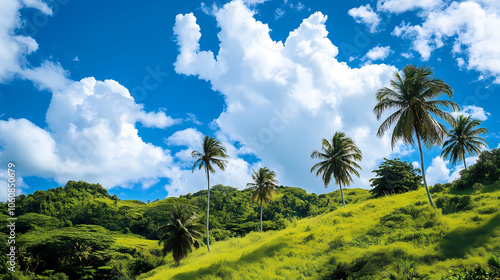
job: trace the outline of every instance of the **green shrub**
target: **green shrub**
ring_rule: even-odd
[[[409,191],[418,189],[422,176],[419,176],[420,170],[407,162],[403,162],[396,158],[393,160],[385,159],[378,169],[373,171],[377,177],[370,180],[372,188],[371,193],[376,197],[392,194],[404,193]]]
[[[471,196],[467,195],[459,196],[461,195],[447,195],[441,197],[437,199],[436,204],[437,208],[443,209],[442,210],[443,214],[449,214],[458,212],[465,211],[472,209],[472,207]]]

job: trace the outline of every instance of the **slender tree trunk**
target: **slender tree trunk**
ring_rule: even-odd
[[[467,170],[467,167],[465,157],[465,151],[463,154],[464,164],[465,170]]]
[[[345,209],[346,207],[344,196],[343,189],[341,185],[339,185],[340,187],[342,199],[343,205]]]
[[[209,175],[209,171],[207,166],[206,171],[207,175],[208,189],[207,209],[207,220],[206,224],[207,228],[207,244],[208,252],[210,252],[210,247],[209,230],[209,217],[210,199],[210,190]]]
[[[264,231],[263,230],[262,218],[263,208],[263,201],[261,197],[261,202],[260,209],[261,207],[260,211],[261,209],[260,214],[260,225],[261,227],[260,232]]]
[[[422,150],[420,140],[418,133],[416,134],[420,155],[421,163],[424,186],[426,190],[429,201],[431,206],[435,209],[436,209],[435,205],[434,204],[430,193],[426,182],[425,172],[425,168],[424,163]]]

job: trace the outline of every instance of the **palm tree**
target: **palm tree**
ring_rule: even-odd
[[[488,133],[487,128],[474,128],[481,124],[481,121],[471,118],[470,116],[466,117],[459,115],[453,123],[453,127],[447,135],[450,138],[444,142],[441,157],[446,158],[450,157],[450,159],[453,165],[457,165],[457,162],[463,161],[465,169],[467,169],[465,158],[465,153],[472,155],[480,153],[480,148],[487,147],[487,143],[484,138],[477,136],[483,133]]]
[[[421,145],[421,140],[429,148],[436,144],[440,145],[445,131],[445,127],[434,118],[434,115],[451,123],[453,120],[452,116],[440,108],[445,107],[450,107],[457,111],[460,107],[454,102],[446,100],[434,100],[439,96],[444,94],[451,98],[453,94],[452,88],[442,80],[433,77],[433,72],[431,68],[427,67],[417,67],[413,65],[406,65],[402,70],[402,75],[396,71],[394,73],[394,79],[390,81],[390,86],[381,88],[377,91],[376,96],[378,102],[373,110],[379,120],[386,110],[393,109],[397,109],[380,126],[377,133],[377,137],[382,137],[387,130],[395,123],[391,143],[393,149],[397,141],[401,141],[405,144],[414,144],[415,138],[419,148],[424,186],[431,206],[435,208],[426,183],[425,170]]]
[[[349,186],[352,181],[351,173],[359,177],[359,173],[357,169],[361,169],[357,162],[362,160],[362,153],[351,138],[345,136],[344,132],[337,131],[333,136],[331,142],[326,139],[322,139],[322,147],[321,151],[314,150],[311,154],[311,158],[316,158],[322,160],[313,166],[310,171],[312,173],[317,168],[316,176],[322,175],[322,179],[326,189],[330,182],[333,174],[335,180],[335,184],[340,187],[344,209],[346,206],[342,186]]]
[[[206,174],[208,186],[207,213],[207,221],[206,225],[207,229],[207,248],[210,253],[209,228],[209,219],[210,197],[210,182],[209,173],[216,173],[212,163],[219,167],[223,172],[226,165],[226,161],[221,158],[227,158],[226,151],[225,147],[222,146],[221,142],[207,135],[204,137],[202,146],[203,152],[199,152],[195,150],[191,154],[193,158],[197,158],[192,169],[193,173],[197,166],[199,170],[204,169]]]
[[[187,257],[188,253],[192,251],[192,246],[198,247],[200,243],[200,239],[203,237],[201,231],[204,225],[196,223],[198,217],[194,211],[187,205],[183,204],[174,204],[170,212],[168,222],[165,226],[160,227],[159,230],[165,233],[160,237],[159,244],[163,243],[163,256],[170,252],[173,252],[173,257],[176,265],[179,265],[180,260]]]
[[[258,172],[252,169],[253,173],[252,175],[253,183],[248,183],[247,186],[252,192],[252,202],[256,200],[260,200],[260,224],[261,226],[260,231],[263,231],[262,219],[263,207],[263,203],[269,203],[272,199],[272,194],[275,193],[275,189],[278,183],[278,182],[275,178],[276,175],[274,171],[270,171],[267,167],[263,167],[258,170]]]

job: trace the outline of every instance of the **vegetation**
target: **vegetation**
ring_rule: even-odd
[[[210,202],[210,173],[215,173],[215,170],[212,164],[213,163],[223,171],[225,167],[225,162],[222,158],[227,158],[226,151],[225,147],[222,146],[221,142],[208,136],[204,137],[202,146],[203,152],[195,151],[197,150],[192,151],[192,157],[197,159],[194,164],[192,169],[193,173],[197,166],[199,170],[204,169],[206,174],[208,186],[207,204],[206,225],[206,231],[207,237],[206,242],[209,253],[210,251],[209,222]]]
[[[362,160],[362,153],[351,138],[346,137],[344,133],[338,131],[333,136],[331,142],[324,138],[322,141],[322,147],[321,151],[314,150],[311,154],[311,158],[315,159],[320,159],[321,161],[313,166],[310,171],[311,173],[317,169],[316,176],[322,175],[322,179],[326,189],[333,175],[335,182],[335,184],[339,186],[341,192],[343,205],[345,209],[345,201],[342,186],[349,186],[353,180],[351,174],[353,174],[359,177],[359,172],[356,170],[361,168],[357,162]]]
[[[192,250],[193,245],[198,248],[200,244],[199,238],[200,240],[203,234],[199,231],[203,228],[203,225],[196,223],[198,216],[187,204],[173,204],[169,217],[168,223],[164,226],[160,227],[160,231],[165,232],[160,238],[159,244],[163,243],[163,256],[164,256],[171,251],[176,265],[177,267],[181,260],[187,257],[188,253],[193,251]]]
[[[486,141],[477,135],[489,132],[484,128],[474,128],[480,125],[481,121],[471,118],[470,116],[466,117],[460,115],[453,121],[453,127],[447,135],[449,139],[443,143],[443,150],[441,154],[443,158],[449,157],[454,165],[461,161],[464,163],[465,170],[467,167],[465,157],[466,152],[471,155],[478,154],[480,153],[480,148],[487,147]]]
[[[449,122],[453,120],[452,116],[440,108],[450,107],[457,111],[460,107],[454,102],[447,100],[434,100],[438,97],[443,94],[452,99],[453,92],[450,86],[440,79],[434,78],[432,69],[428,67],[417,67],[413,65],[406,65],[402,70],[402,75],[395,70],[394,79],[390,81],[390,86],[381,88],[376,94],[378,104],[373,108],[378,120],[381,118],[383,113],[390,109],[397,109],[380,125],[377,136],[382,137],[389,129],[394,124],[391,143],[393,148],[399,140],[406,144],[414,144],[416,139],[419,148],[424,186],[426,190],[430,205],[435,208],[426,180],[421,141],[429,148],[435,145],[440,145],[446,130],[443,125],[435,120],[434,115]]]
[[[309,194],[302,189],[278,186],[274,198],[262,212],[264,233],[257,233],[259,225],[256,220],[261,208],[251,202],[252,192],[248,189],[239,191],[234,188],[217,185],[212,187],[211,202],[214,206],[210,221],[213,226],[213,246],[211,254],[196,249],[180,263],[173,258],[164,258],[158,240],[163,236],[165,252],[169,251],[168,240],[171,235],[164,235],[174,220],[181,220],[184,227],[197,223],[193,212],[201,216],[205,213],[207,190],[150,203],[117,199],[99,185],[70,181],[63,187],[18,197],[18,231],[17,245],[20,252],[16,274],[3,275],[2,279],[260,279],[400,279],[472,279],[467,275],[488,275],[489,279],[498,272],[490,266],[498,263],[498,257],[493,256],[500,250],[500,209],[497,202],[500,197],[500,149],[482,152],[477,163],[461,173],[461,178],[453,182],[432,187],[438,211],[427,206],[420,198],[425,192],[422,188],[376,199],[368,190],[348,189],[346,199],[353,206],[349,209],[337,208],[342,202],[340,190],[323,195]],[[193,211],[180,211],[188,214],[183,218],[175,212],[175,204],[184,204]],[[1,250],[6,250],[7,228],[0,235]],[[193,235],[193,244],[203,246]],[[5,213],[7,208],[5,204],[1,206]],[[478,176],[475,183],[471,176]]]
[[[342,279],[440,279],[447,276],[450,270],[461,268],[471,271],[478,265],[484,268],[488,267],[489,259],[500,250],[500,217],[498,207],[500,188],[490,191],[471,194],[470,207],[444,215],[430,207],[422,198],[425,193],[424,187],[405,193],[351,203],[348,209],[340,208],[324,214],[299,220],[287,221],[287,228],[278,231],[254,232],[242,237],[238,237],[215,243],[210,256],[201,250],[197,250],[178,267],[172,266],[173,261],[142,275],[139,279]],[[436,200],[452,194],[435,193]],[[347,198],[356,198],[359,194],[349,194]],[[496,207],[496,210],[484,211]]]
[[[275,171],[270,171],[267,167],[263,167],[257,172],[253,169],[252,179],[255,181],[252,183],[248,183],[247,186],[252,193],[252,201],[260,200],[260,231],[263,231],[262,219],[263,209],[263,203],[268,203],[272,201],[272,194],[275,193],[275,189],[278,182],[275,178]]]
[[[376,177],[370,180],[372,188],[371,193],[376,197],[392,194],[398,194],[418,189],[420,183],[423,177],[418,174],[420,170],[407,162],[403,162],[396,158],[395,160],[384,159],[384,161],[379,168],[373,171],[376,175]]]

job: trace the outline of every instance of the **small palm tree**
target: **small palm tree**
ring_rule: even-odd
[[[447,135],[450,138],[444,142],[441,157],[445,158],[449,157],[453,165],[457,165],[457,162],[463,161],[465,169],[467,169],[465,158],[466,152],[471,155],[480,153],[480,149],[483,147],[487,148],[487,141],[478,135],[489,132],[486,128],[474,128],[481,124],[481,121],[471,118],[470,116],[466,117],[459,115],[453,123],[453,127]]]
[[[167,224],[159,228],[160,231],[165,233],[160,237],[159,244],[163,243],[163,256],[172,251],[176,266],[179,265],[180,260],[186,258],[189,252],[192,252],[192,246],[199,247],[201,237],[203,237],[201,231],[204,225],[196,223],[198,217],[194,211],[187,205],[183,204],[174,204],[169,215]]]
[[[336,184],[340,187],[344,209],[346,206],[342,186],[349,186],[353,180],[350,174],[354,174],[359,178],[359,173],[357,169],[362,169],[357,162],[362,160],[362,153],[351,138],[345,136],[343,132],[336,131],[330,143],[327,139],[322,139],[322,147],[321,151],[314,150],[311,154],[311,158],[316,158],[322,160],[313,166],[310,171],[311,173],[317,168],[316,176],[322,175],[322,179],[326,189],[331,180],[332,174]]]
[[[392,149],[399,140],[406,144],[414,144],[416,139],[419,148],[423,180],[430,204],[434,209],[435,207],[426,183],[425,170],[421,145],[421,140],[429,148],[436,144],[440,145],[446,130],[442,124],[435,120],[434,115],[451,123],[454,119],[451,115],[440,108],[445,107],[450,107],[457,111],[460,107],[454,102],[446,100],[434,100],[439,96],[444,94],[451,98],[453,94],[451,87],[442,80],[434,78],[432,69],[427,67],[417,67],[413,65],[406,65],[402,70],[404,75],[400,75],[396,70],[394,73],[394,79],[390,81],[390,86],[381,88],[377,91],[376,96],[378,102],[373,110],[379,120],[386,110],[392,109],[396,109],[381,125],[378,130],[377,136],[382,137],[394,123],[395,124],[391,139]]]
[[[269,203],[272,199],[272,194],[275,193],[275,189],[278,183],[278,182],[275,178],[276,175],[274,171],[270,171],[267,167],[262,167],[257,171],[253,170],[252,179],[255,181],[252,183],[248,183],[247,186],[252,192],[252,202],[256,200],[259,201],[260,199],[260,231],[263,231],[262,219],[263,207],[263,203]]]
[[[226,165],[226,161],[222,158],[227,158],[226,149],[222,146],[221,142],[208,136],[204,137],[202,146],[203,152],[201,152],[194,150],[191,154],[193,158],[197,158],[192,169],[193,173],[197,166],[199,170],[204,169],[206,174],[208,186],[207,211],[207,220],[206,224],[207,232],[207,248],[210,253],[209,228],[209,219],[210,197],[210,173],[216,173],[212,163],[219,167],[223,172]]]

